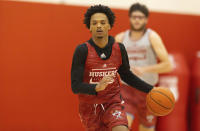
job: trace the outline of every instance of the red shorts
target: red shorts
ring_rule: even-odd
[[[113,103],[97,104],[99,105],[95,104],[80,103],[79,106],[79,112],[81,120],[87,131],[111,131],[113,126],[114,127],[120,125],[124,125],[128,127],[127,125],[128,125],[126,114],[124,111],[123,106],[121,103]]]
[[[147,93],[142,92],[136,89],[123,84],[122,83],[121,93],[123,98],[125,102],[124,104],[125,108],[125,111],[129,114],[133,115],[137,113],[138,115],[138,119],[140,123],[141,124],[147,127],[151,127],[155,126],[157,118],[149,112],[146,106],[146,97]]]

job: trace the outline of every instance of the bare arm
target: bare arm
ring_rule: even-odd
[[[142,67],[142,72],[146,73],[150,72],[151,73],[163,73],[170,72],[172,69],[172,67],[168,57],[168,53],[163,43],[161,38],[156,32],[152,31],[149,37],[150,41],[155,52],[157,56],[160,61],[158,64],[148,66],[144,67]]]

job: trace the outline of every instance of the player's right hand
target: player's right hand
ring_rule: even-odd
[[[98,92],[104,90],[108,85],[114,82],[114,81],[113,77],[115,76],[104,76],[99,82],[96,87],[95,89],[97,93]]]

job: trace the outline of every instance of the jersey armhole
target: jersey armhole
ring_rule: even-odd
[[[116,42],[118,45],[120,53],[121,59],[120,61],[121,65],[123,64],[122,59],[122,51],[120,47],[120,43],[123,47],[123,44],[119,42]]]
[[[90,43],[86,42],[84,43],[82,43],[86,45],[87,50],[87,54],[85,55],[87,55],[85,59],[85,64],[84,67],[86,65],[88,57],[88,51],[89,53],[88,48],[89,50],[88,45]]]

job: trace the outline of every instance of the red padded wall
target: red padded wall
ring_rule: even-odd
[[[1,1],[0,4],[0,106],[0,130],[33,130],[42,131],[46,130],[51,131],[60,130],[58,131],[71,130],[82,130],[82,126],[79,119],[78,112],[78,97],[71,92],[70,81],[70,71],[73,52],[76,46],[89,38],[90,34],[83,24],[83,16],[87,8],[85,7],[81,7],[62,5],[41,4],[37,3],[5,2]],[[189,64],[193,55],[193,52],[200,48],[199,40],[200,28],[200,16],[182,15],[152,12],[149,21],[148,25],[157,31],[162,37],[168,50],[181,52],[185,55]],[[129,26],[127,12],[126,10],[115,10],[116,16],[116,23],[111,33],[113,35],[128,28]]]

